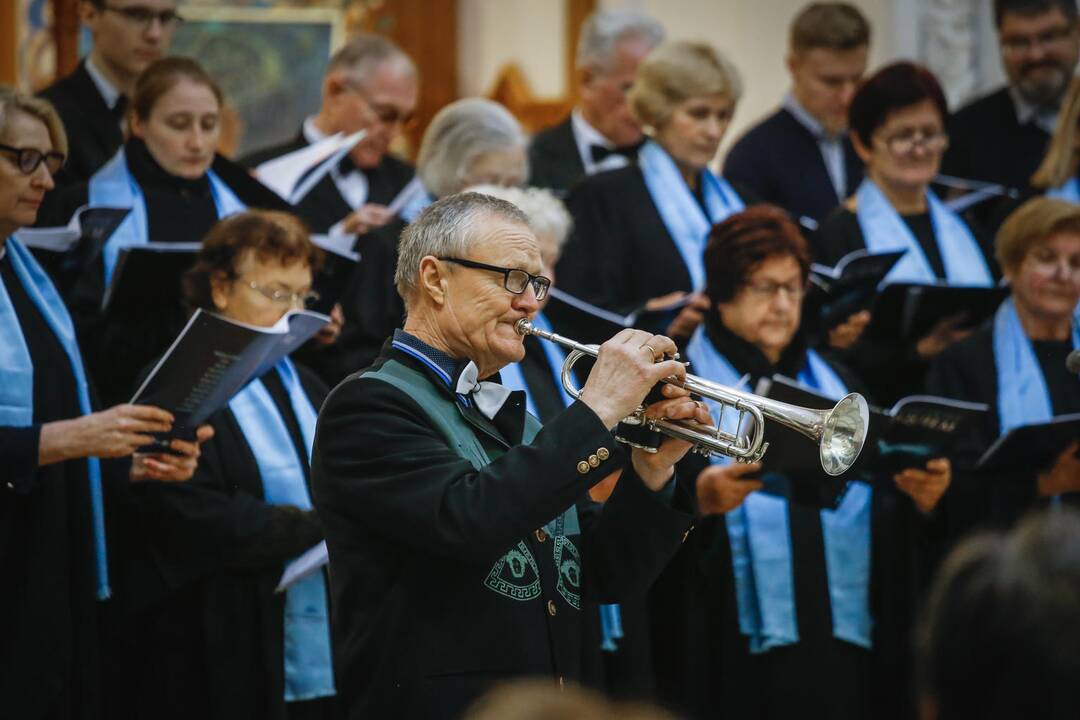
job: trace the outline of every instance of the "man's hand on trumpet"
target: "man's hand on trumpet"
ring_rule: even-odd
[[[670,376],[683,380],[686,374],[685,365],[673,359],[677,351],[675,343],[667,337],[627,328],[600,346],[596,362],[580,394],[580,399],[591,408],[608,428],[613,428],[622,419],[634,413],[654,386]],[[632,450],[632,465],[649,489],[660,490],[673,475],[674,465],[691,447],[691,443],[666,437],[657,452],[649,453],[638,449]],[[712,423],[709,413],[703,404],[690,399],[688,390],[666,384],[663,389],[664,399],[648,406],[646,413],[651,418],[665,418],[675,420],[694,419],[703,423]]]

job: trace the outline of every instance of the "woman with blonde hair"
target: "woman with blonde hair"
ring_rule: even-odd
[[[96,412],[71,318],[54,284],[17,235],[18,229],[33,224],[45,194],[54,187],[53,177],[65,163],[68,145],[59,117],[50,103],[0,86],[0,467],[0,570],[5,582],[0,597],[0,716],[7,718],[101,718],[104,663],[118,660],[120,643],[103,646],[101,620],[114,618],[115,606],[103,604],[123,583],[113,572],[122,565],[115,558],[113,489],[124,489],[123,472],[131,480],[188,480],[199,453],[197,444],[173,440],[175,455],[148,456],[132,454],[152,440],[151,434],[171,430],[173,416],[158,407],[120,405]]]
[[[677,42],[661,45],[650,53],[641,64],[629,96],[630,105],[649,138],[639,150],[637,164],[588,177],[572,190],[566,202],[576,226],[557,268],[562,289],[579,298],[619,314],[670,304],[681,296],[702,291],[704,284],[703,252],[710,227],[745,207],[739,192],[709,168],[732,117],[742,89],[737,72],[719,51],[704,43]],[[667,330],[668,335],[689,336],[702,316],[699,303],[692,303]],[[588,328],[575,328],[575,332],[588,335]]]
[[[1080,78],[1074,78],[1069,87],[1059,112],[1056,126],[1047,151],[1042,162],[1030,180],[1033,187],[1044,190],[1047,197],[1057,198],[1080,204],[1080,179],[1077,175],[1080,168],[1080,135],[1077,128],[1080,123]]]

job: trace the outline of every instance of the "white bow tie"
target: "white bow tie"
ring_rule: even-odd
[[[512,391],[498,383],[488,381],[478,382],[478,369],[474,362],[470,361],[460,374],[455,389],[456,393],[469,396],[483,415],[492,421]]]

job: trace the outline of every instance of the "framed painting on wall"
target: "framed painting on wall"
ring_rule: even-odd
[[[196,58],[223,88],[227,108],[225,149],[236,155],[241,155],[294,137],[305,118],[318,110],[323,76],[329,56],[345,42],[344,12],[336,8],[251,7],[187,4],[181,10],[185,22],[176,30],[171,53]]]

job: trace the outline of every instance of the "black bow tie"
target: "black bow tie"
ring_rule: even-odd
[[[123,95],[120,95],[111,109],[111,112],[114,118],[119,122],[123,122],[125,114],[129,105],[129,101],[127,97]]]
[[[627,145],[610,148],[600,145],[590,145],[590,151],[593,162],[600,163],[608,157],[614,155],[620,155],[632,161],[635,160],[638,152],[644,143],[643,141],[631,145]]]

